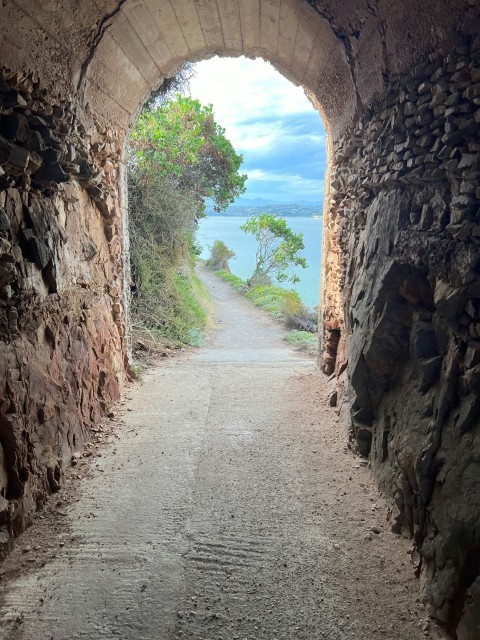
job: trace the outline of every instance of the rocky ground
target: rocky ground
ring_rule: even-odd
[[[135,384],[104,425],[98,426],[91,444],[74,461],[64,489],[51,499],[1,568],[1,637],[10,640],[124,639],[267,640],[411,640],[437,636],[427,621],[409,553],[410,542],[391,533],[383,500],[373,486],[369,469],[345,447],[346,438],[328,401],[328,382],[312,359],[294,351],[282,341],[282,329],[211,274],[202,273],[217,303],[217,328],[206,348],[175,358],[166,358]]]

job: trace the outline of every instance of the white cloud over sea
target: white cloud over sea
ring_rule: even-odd
[[[191,95],[204,104],[212,104],[217,122],[226,129],[226,134],[238,152],[244,155],[243,172],[248,173],[247,192],[243,197],[249,199],[262,198],[268,200],[287,203],[300,202],[321,202],[323,197],[323,187],[326,158],[325,130],[320,115],[316,112],[301,88],[295,86],[278,73],[271,65],[261,60],[252,60],[244,58],[215,58],[196,64],[196,75],[191,82]]]

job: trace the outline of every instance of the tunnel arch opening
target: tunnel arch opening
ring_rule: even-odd
[[[342,41],[332,30],[328,20],[309,3],[288,0],[278,3],[250,0],[239,3],[232,1],[218,4],[210,1],[199,3],[183,2],[174,6],[170,3],[125,2],[113,20],[105,25],[105,33],[97,42],[87,65],[83,65],[77,84],[97,129],[111,131],[112,122],[116,124],[116,134],[124,147],[131,123],[151,92],[177,71],[185,62],[198,62],[217,55],[237,57],[260,58],[268,62],[283,76],[297,86],[301,86],[324,122],[329,141],[327,164],[329,168],[325,178],[324,202],[325,222],[328,217],[330,188],[329,184],[330,167],[333,157],[330,139],[356,115],[358,98],[353,73]],[[322,296],[329,304],[323,311],[325,330],[321,332],[321,351],[324,370],[329,374],[335,370],[339,341],[338,336],[344,324],[336,274],[329,267],[328,255],[338,253],[336,235],[329,232],[329,223],[324,223],[321,290],[331,294]],[[125,188],[120,187],[124,203],[127,194]],[[126,207],[123,207],[123,227],[126,222]],[[127,308],[128,300],[124,295],[123,305]]]
[[[89,427],[119,394],[126,367],[123,306],[120,181],[122,147],[130,119],[148,92],[185,60],[221,53],[264,56],[282,72],[321,100],[332,144],[324,252],[325,330],[342,333],[329,371],[337,375],[339,414],[356,438],[381,443],[380,464],[372,457],[372,468],[391,505],[395,527],[410,521],[423,561],[429,609],[444,622],[451,620],[452,593],[458,591],[465,563],[478,543],[478,511],[471,506],[478,493],[479,372],[478,173],[479,42],[478,9],[471,1],[443,0],[434,3],[403,0],[393,13],[390,3],[347,0],[341,4],[323,0],[260,0],[215,2],[211,0],[96,2],[42,7],[30,0],[15,0],[3,7],[0,164],[1,295],[2,436],[2,447],[12,449],[2,483],[14,479],[15,501],[2,507],[7,531],[19,532],[28,524],[43,495],[57,489],[58,468],[88,437]],[[406,359],[393,362],[392,338],[400,288],[414,312],[401,326],[408,335]],[[464,607],[458,633],[478,625],[478,577],[469,574],[468,595],[456,609]],[[377,393],[386,380],[383,364],[387,359],[398,371],[386,394]],[[425,281],[433,292],[433,310],[421,303]]]
[[[246,281],[252,276],[255,264],[255,241],[238,227],[250,216],[268,212],[286,218],[287,224],[295,232],[302,232],[307,269],[289,267],[285,274],[296,278],[283,283],[272,277],[272,284],[296,290],[302,302],[298,307],[298,319],[291,315],[289,328],[307,328],[310,332],[317,323],[314,316],[319,305],[322,228],[322,210],[326,164],[326,135],[322,117],[302,88],[295,85],[262,59],[258,58],[216,56],[187,67],[172,83],[185,82],[182,93],[189,99],[199,100],[201,105],[213,107],[213,116],[243,160],[239,173],[247,175],[246,191],[223,212],[213,212],[213,204],[207,198],[206,211],[196,216],[197,244],[202,246],[201,259],[208,260],[210,256],[208,248],[217,240],[225,241],[235,254],[229,265],[233,273]],[[140,260],[138,243],[127,238],[126,210],[130,209],[130,224],[140,216],[138,187],[131,185],[135,192],[123,198],[124,224],[124,241],[137,250],[133,262]],[[133,316],[142,311],[142,303],[149,304],[138,289],[138,281],[134,273],[131,306]],[[165,95],[160,86],[156,103],[150,97],[147,104],[148,109],[176,100],[178,93],[175,88]],[[141,330],[135,333],[140,340],[140,354],[145,340],[150,341],[153,336],[140,337]],[[131,154],[136,145],[130,147],[128,134],[126,140],[127,154]],[[133,236],[140,239],[142,228],[132,229]],[[191,79],[182,81],[183,73]],[[152,186],[154,193],[158,186],[155,182]],[[230,218],[217,218],[218,213]],[[139,263],[132,270],[138,272]]]

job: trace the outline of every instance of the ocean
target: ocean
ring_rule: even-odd
[[[244,217],[221,216],[209,216],[200,221],[197,233],[197,239],[202,248],[201,258],[208,259],[210,254],[209,247],[217,240],[221,240],[236,253],[236,257],[230,260],[230,268],[233,273],[243,279],[248,279],[253,273],[255,261],[256,242],[252,236],[243,232],[239,227],[248,219]],[[304,304],[313,308],[319,304],[322,233],[323,218],[303,217],[288,217],[286,222],[294,232],[302,232],[304,236],[305,254],[308,266],[306,269],[298,268],[294,272],[300,277],[300,281],[294,285],[288,282],[279,283],[282,287],[295,289],[299,294]]]

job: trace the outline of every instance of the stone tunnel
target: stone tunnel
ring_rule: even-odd
[[[185,63],[217,55],[263,57],[295,84],[302,86],[324,118],[329,135],[330,162],[326,187],[322,300],[322,368],[337,384],[337,408],[353,448],[369,459],[379,487],[389,500],[392,529],[413,537],[428,610],[462,640],[478,629],[480,602],[480,12],[477,0],[240,0],[55,0],[2,0],[0,14],[0,507],[1,553],[6,554],[14,538],[28,526],[48,495],[60,488],[64,466],[87,439],[90,428],[119,396],[128,371],[125,290],[125,197],[122,180],[122,153],[130,122],[147,96]]]

